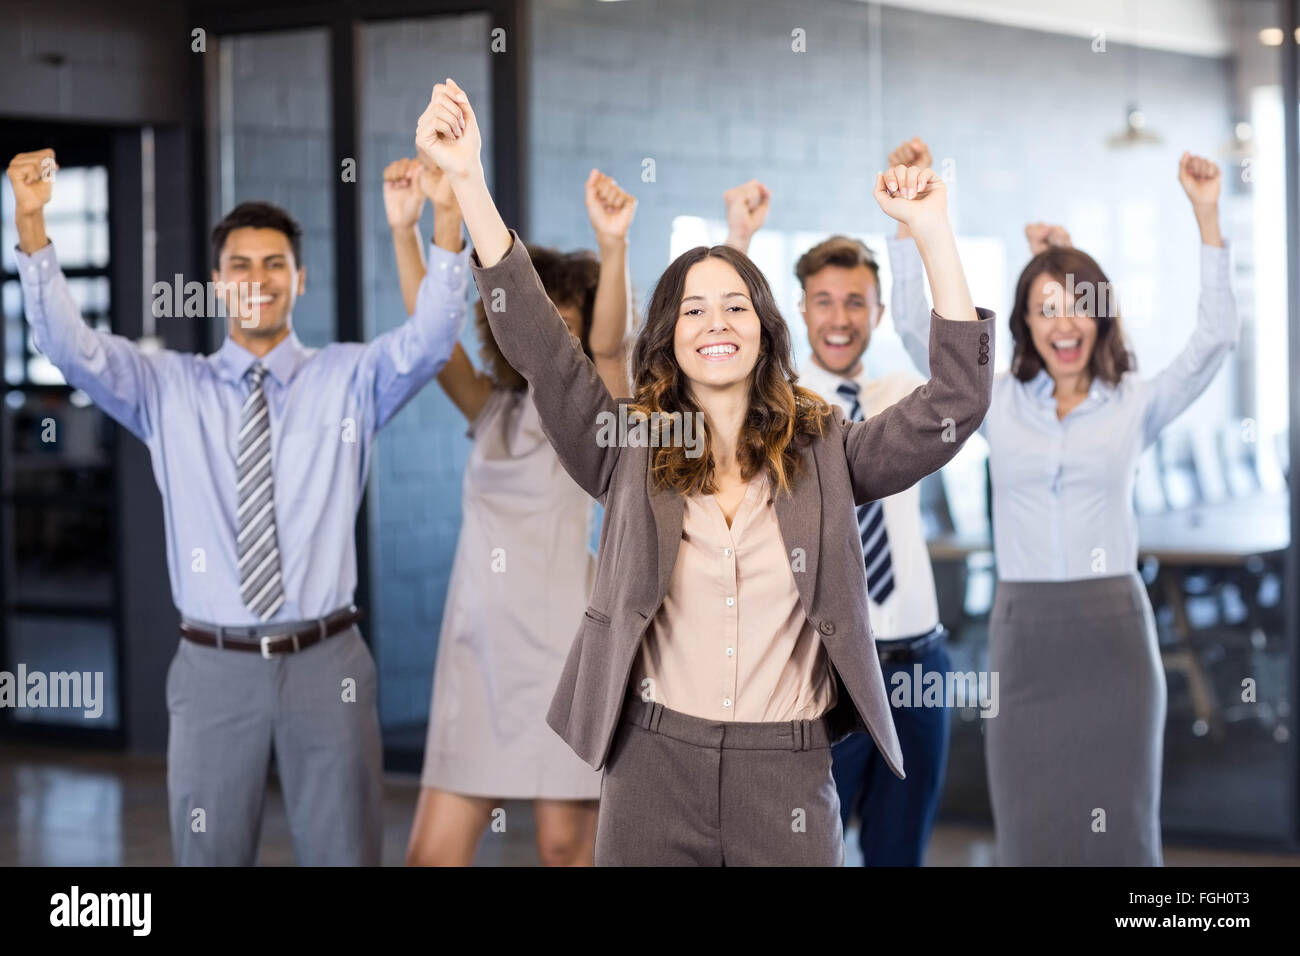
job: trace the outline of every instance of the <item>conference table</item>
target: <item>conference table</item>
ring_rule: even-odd
[[[1167,670],[1184,674],[1196,716],[1193,733],[1221,735],[1224,714],[1194,643],[1194,629],[1189,621],[1184,584],[1186,572],[1194,568],[1244,584],[1269,566],[1280,572],[1290,543],[1290,510],[1287,492],[1259,494],[1245,498],[1206,503],[1184,509],[1138,515],[1139,559],[1154,558],[1158,568],[1150,590],[1155,601],[1167,605],[1172,610],[1172,633],[1161,639],[1161,657]],[[972,555],[992,553],[992,544],[988,532],[940,535],[928,542],[931,560],[963,560]]]

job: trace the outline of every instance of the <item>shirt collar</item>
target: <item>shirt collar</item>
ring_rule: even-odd
[[[289,334],[263,357],[259,359],[227,335],[215,358],[220,374],[231,383],[238,383],[242,380],[253,363],[258,360],[279,384],[287,386],[307,356],[307,352],[294,331],[290,330]]]
[[[1037,400],[1044,403],[1054,403],[1053,393],[1055,386],[1054,380],[1046,370],[1040,368],[1039,372],[1028,382],[1026,387],[1032,396]],[[1095,402],[1107,402],[1114,394],[1116,387],[1102,380],[1094,378],[1090,386],[1086,401]]]

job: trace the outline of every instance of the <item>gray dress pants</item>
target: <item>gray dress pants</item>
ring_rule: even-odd
[[[355,625],[301,651],[265,659],[259,654],[204,646],[182,638],[167,674],[166,691],[170,718],[167,775],[174,861],[179,865],[252,865],[256,859],[270,760],[274,752],[297,862],[302,865],[379,865],[381,856],[382,752],[376,698],[375,662]]]
[[[597,866],[842,866],[845,857],[838,796],[831,773],[830,742],[824,719],[771,722],[718,722],[686,715],[629,695],[604,770],[594,859]]]

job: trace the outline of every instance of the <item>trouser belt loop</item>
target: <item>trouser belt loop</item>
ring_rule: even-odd
[[[792,749],[795,751],[802,751],[807,749],[808,729],[808,720],[795,719],[791,721],[792,731]]]
[[[648,729],[654,732],[658,732],[664,708],[662,704],[656,701],[652,705]]]
[[[223,649],[224,641],[224,627],[219,625],[218,625],[215,631],[218,649]]]

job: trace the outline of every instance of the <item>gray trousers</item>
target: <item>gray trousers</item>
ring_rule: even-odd
[[[831,773],[831,754],[825,720],[769,722],[717,722],[682,714],[629,695],[604,770],[595,849],[595,865],[690,866],[841,866],[845,858],[838,796]]]
[[[251,865],[255,863],[271,756],[274,751],[296,858],[300,865],[378,865],[381,861],[382,760],[374,660],[355,626],[297,653],[264,658],[259,654],[204,646],[182,638],[167,674],[166,691],[170,718],[167,779],[174,860],[179,865]]]

